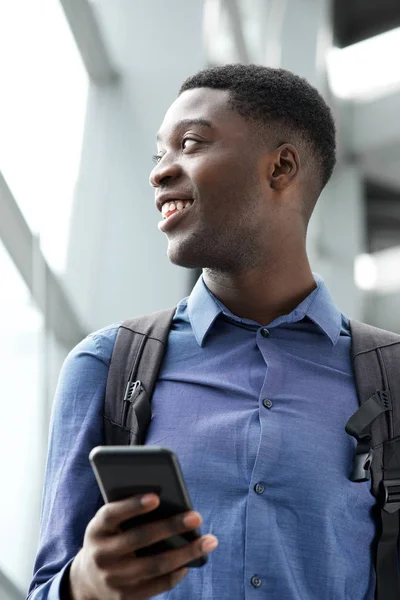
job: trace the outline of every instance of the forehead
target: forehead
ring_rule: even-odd
[[[249,129],[247,122],[235,111],[228,106],[229,92],[225,90],[216,90],[208,88],[197,88],[192,90],[188,90],[182,93],[171,105],[166,113],[158,133],[158,138],[162,141],[175,132],[175,130],[181,126],[183,122],[203,120],[211,123],[213,130],[232,136],[242,136],[248,133]]]

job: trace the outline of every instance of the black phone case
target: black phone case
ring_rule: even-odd
[[[125,530],[131,527],[149,523],[191,510],[192,506],[177,457],[170,449],[156,446],[98,446],[92,450],[89,456],[90,462],[105,502],[118,501],[137,494],[156,493],[160,498],[160,504],[155,510],[128,520],[121,525],[121,529]],[[176,535],[136,551],[136,556],[140,557],[153,555],[177,548],[195,540],[201,536],[200,530],[197,528],[191,531]],[[207,561],[207,554],[183,566],[191,568],[204,566]]]

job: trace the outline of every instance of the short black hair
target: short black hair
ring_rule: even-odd
[[[202,70],[184,81],[179,91],[179,95],[185,91],[202,87],[230,91],[229,106],[247,120],[260,123],[271,129],[271,125],[276,125],[280,135],[291,134],[305,142],[309,149],[317,167],[318,182],[315,188],[318,195],[331,177],[336,161],[336,129],[330,108],[316,89],[303,78],[289,71],[252,64],[228,64]],[[289,140],[281,139],[280,144]]]

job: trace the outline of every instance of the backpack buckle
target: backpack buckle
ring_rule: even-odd
[[[362,482],[369,481],[371,476],[370,473],[370,467],[372,462],[373,456],[373,450],[369,448],[369,452],[364,452],[356,453],[354,457],[353,464],[353,470],[351,475],[350,480],[354,482]]]
[[[390,480],[382,480],[381,482],[380,497],[382,509],[389,513],[393,513],[400,510],[400,479],[392,479]]]

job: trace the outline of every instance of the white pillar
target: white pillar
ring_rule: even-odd
[[[306,78],[312,84],[324,94],[326,77],[325,68],[325,59],[326,51],[332,46],[332,25],[330,17],[330,8],[331,0],[285,0],[276,4],[285,5],[283,22],[281,26],[281,37],[280,66]]]
[[[354,276],[354,258],[365,251],[365,225],[366,221],[363,188],[359,167],[355,164],[349,164],[339,163],[330,181],[319,199],[315,216],[318,223],[319,235],[313,240],[316,244],[313,264],[313,268],[323,276],[337,304],[343,312],[352,318],[362,319],[364,315],[363,292],[355,285]]]
[[[362,294],[355,286],[353,273],[355,256],[364,251],[364,231],[365,225],[362,186],[359,168],[354,164],[347,164],[345,158],[347,150],[340,144],[338,150],[338,165],[327,188],[323,191],[309,225],[307,248],[312,269],[323,276],[340,309],[353,318],[362,318]],[[272,34],[276,27],[280,28],[279,46],[267,36],[266,57],[270,56],[276,62],[271,66],[278,66],[292,71],[305,78],[317,88],[331,106],[335,116],[340,115],[328,88],[326,72],[326,54],[332,44],[332,25],[330,15],[331,0],[269,0],[270,9],[269,14],[276,19],[276,23],[270,22],[267,26]],[[342,125],[337,121],[338,128]]]
[[[165,236],[156,229],[160,217],[154,205],[154,191],[149,187],[148,179],[152,164],[151,157],[156,151],[155,136],[168,106],[175,100],[182,80],[205,66],[202,38],[203,1],[199,0],[174,0],[173,5],[163,0],[148,2],[133,2],[129,0],[101,0],[95,4],[113,60],[121,75],[117,85],[91,86],[89,96],[80,173],[77,184],[72,220],[67,272],[65,279],[79,315],[90,330],[115,321],[173,305],[189,291],[190,271],[171,265],[166,255],[167,245]]]

